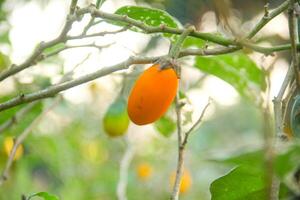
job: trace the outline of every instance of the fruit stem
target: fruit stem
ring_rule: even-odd
[[[188,35],[194,31],[195,31],[195,27],[190,25],[182,32],[182,33],[179,37],[175,44],[172,47],[169,53],[169,57],[172,59],[174,59],[178,58],[180,51],[181,48],[183,43]]]

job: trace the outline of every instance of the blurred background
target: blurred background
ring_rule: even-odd
[[[124,72],[119,72],[63,92],[63,101],[53,109],[48,114],[25,141],[15,160],[8,180],[0,189],[0,200],[19,200],[22,194],[27,195],[41,191],[47,191],[65,200],[107,200],[116,199],[116,192],[119,181],[120,164],[126,151],[132,156],[128,172],[127,198],[131,200],[169,199],[172,177],[176,168],[177,156],[177,137],[171,121],[169,131],[163,132],[158,125],[137,126],[131,123],[125,137],[110,138],[103,129],[103,118],[107,110],[119,95],[124,83]],[[181,199],[210,199],[209,185],[212,181],[228,172],[230,168],[220,165],[212,160],[261,148],[264,143],[262,129],[262,112],[247,99],[242,97],[231,85],[213,76],[205,74],[193,67],[193,63],[187,58],[182,60],[183,70],[181,90],[184,91],[186,104],[183,108],[184,118],[184,130],[188,129],[199,116],[209,97],[213,99],[202,124],[191,136],[187,146],[185,166],[185,186],[181,192]],[[0,97],[2,101],[21,93],[36,91],[58,82],[64,73],[74,70],[74,77],[120,62],[133,55],[157,56],[167,54],[169,47],[169,41],[162,37],[126,31],[118,34],[73,41],[68,44],[75,45],[91,42],[101,45],[112,44],[107,48],[102,49],[88,48],[79,48],[66,50],[7,80],[0,84]],[[56,37],[64,23],[70,1],[52,0],[0,0],[0,71],[12,63],[21,63],[30,55],[36,45],[41,41],[47,41]],[[126,5],[137,5],[162,9],[168,12],[183,24],[189,23],[195,25],[199,31],[221,33],[228,37],[244,37],[264,14],[264,4],[269,3],[270,10],[284,1],[276,0],[257,0],[253,1],[235,0],[228,4],[231,18],[234,22],[230,30],[220,23],[222,14],[218,1],[198,0],[122,0],[108,0],[102,5],[101,10],[112,13],[119,8]],[[259,67],[266,70],[272,67],[270,97],[276,96],[291,58],[286,52],[267,57],[259,53],[247,52]],[[0,170],[2,170],[8,157],[8,149],[12,139],[21,133],[41,110],[53,101],[48,99],[39,104],[21,121],[0,135]],[[257,41],[263,40],[260,45],[284,44],[289,39],[287,16],[282,14],[271,21],[256,37]],[[129,68],[132,76],[127,76],[123,94],[126,98],[136,77],[141,70],[141,66]],[[88,15],[74,25],[70,34],[78,34],[89,20]],[[114,26],[104,22],[94,27],[90,33],[105,30],[117,30]],[[20,107],[0,113],[0,122],[7,121]],[[175,117],[173,105],[167,113],[168,118],[174,121]],[[87,0],[78,2],[80,7],[95,2]]]

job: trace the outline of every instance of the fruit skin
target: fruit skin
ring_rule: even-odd
[[[151,177],[152,173],[152,167],[147,163],[140,163],[137,167],[136,172],[137,170],[137,174],[140,179],[144,181],[147,180]]]
[[[143,125],[151,123],[155,121],[161,117],[167,110],[171,104],[175,97],[178,86],[178,81],[176,73],[173,68],[161,69],[159,64],[155,64],[143,72],[136,82],[130,94],[128,101],[128,107],[127,107],[129,118],[130,116],[131,121],[138,125]]]
[[[103,120],[103,124],[105,132],[105,133],[111,137],[116,137],[121,136],[125,134],[128,128],[129,124],[129,118],[126,109],[126,102],[124,98],[119,97],[116,101],[111,104],[106,112],[104,117]]]
[[[4,140],[4,150],[7,155],[8,156],[9,156],[12,150],[14,143],[14,141],[12,137],[6,137]],[[19,145],[16,151],[14,158],[14,160],[16,160],[21,159],[19,158],[23,155],[24,149],[23,151],[23,146],[21,145]]]
[[[187,192],[190,188],[192,184],[192,179],[189,171],[188,170],[184,170],[183,173],[181,180],[179,191],[182,194]],[[175,174],[176,176],[175,172],[171,175],[170,180],[170,181],[173,187],[175,180]]]

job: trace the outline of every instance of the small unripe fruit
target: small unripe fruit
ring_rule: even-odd
[[[14,145],[14,141],[12,137],[6,137],[4,140],[4,150],[7,155],[8,156],[9,156],[12,150]],[[20,145],[19,145],[16,151],[14,158],[14,160],[18,160],[23,154],[23,150],[24,152],[22,144]]]
[[[128,115],[126,109],[126,101],[122,98],[118,98],[116,101],[111,104],[106,112],[104,117],[103,119],[103,123],[104,129],[106,134],[112,137],[114,137],[121,136],[125,134],[128,128],[129,124],[129,120]]]
[[[176,73],[173,68],[161,69],[159,64],[155,64],[143,72],[137,80],[130,94],[128,101],[128,106],[127,108],[129,117],[135,124],[139,125],[143,125],[151,123],[155,121],[161,117],[167,110],[171,104],[173,100],[176,95],[178,85],[178,81]]]
[[[137,174],[140,179],[144,181],[148,180],[151,177],[152,173],[152,167],[147,163],[140,163],[137,167],[136,172],[137,170]]]
[[[182,194],[187,192],[190,188],[192,184],[192,179],[190,174],[188,170],[184,170],[183,173],[180,184],[179,192]],[[170,178],[171,185],[173,186],[175,181],[175,173],[173,173]]]

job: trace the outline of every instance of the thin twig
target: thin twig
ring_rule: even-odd
[[[0,134],[2,134],[2,133],[13,125],[19,122],[27,113],[31,111],[34,106],[38,104],[38,102],[34,102],[32,103],[31,103],[27,105],[19,111],[13,116],[2,124],[0,126]]]
[[[127,200],[126,190],[127,186],[128,178],[128,172],[130,164],[133,158],[135,152],[134,148],[128,139],[127,137],[127,147],[122,159],[120,163],[120,173],[119,180],[117,186],[117,194],[118,200]]]
[[[289,5],[289,0],[288,0],[284,2],[278,7],[271,12],[268,13],[268,16],[264,15],[260,21],[255,26],[250,32],[247,37],[249,39],[250,39],[256,35],[268,22],[281,13],[287,9]]]
[[[292,60],[295,77],[297,88],[298,91],[300,88],[300,82],[299,65],[299,61],[297,48],[298,40],[298,32],[297,19],[295,15],[294,7],[295,3],[295,0],[291,0],[289,5],[288,16],[289,32],[290,36],[291,48]]]
[[[78,15],[73,13],[71,13],[75,11],[76,3],[77,5],[77,0],[73,0],[70,6],[70,12],[67,16],[67,17],[66,21],[59,35],[54,39],[48,42],[40,42],[37,46],[33,52],[22,64],[18,65],[12,64],[11,67],[4,71],[0,73],[0,82],[9,77],[33,65],[38,61],[43,60],[43,58],[42,54],[44,50],[50,47],[54,46],[58,44],[66,41],[66,36],[69,31],[71,28],[73,23],[78,19]]]
[[[171,198],[171,200],[178,200],[179,196],[179,189],[184,167],[184,156],[185,150],[189,135],[193,132],[193,131],[201,122],[203,118],[206,111],[210,104],[210,99],[203,109],[198,119],[192,126],[184,135],[182,134],[181,115],[181,107],[183,106],[179,101],[179,94],[178,94],[175,100],[176,108],[177,124],[178,144],[178,157],[176,173],[175,177],[175,181],[173,186],[173,190]]]
[[[201,114],[198,119],[194,124],[185,134],[184,139],[182,143],[182,146],[185,146],[187,143],[189,135],[194,131],[197,126],[201,123],[205,113],[206,113],[206,111],[208,108],[211,102],[211,101],[210,97],[207,103],[203,109],[201,113]]]
[[[289,67],[283,82],[277,96],[273,98],[273,104],[275,123],[275,128],[276,134],[278,138],[283,138],[283,116],[282,103],[284,94],[288,86],[292,81],[294,69],[293,71],[293,67],[292,63]]]
[[[67,36],[67,40],[71,40],[80,39],[92,37],[104,36],[106,35],[115,34],[119,33],[124,32],[130,28],[130,26],[125,26],[118,30],[110,31],[104,31],[91,34],[86,34],[84,31],[82,34],[75,36]]]
[[[60,98],[56,98],[52,104],[43,111],[40,115],[36,117],[32,123],[18,136],[15,141],[4,169],[0,178],[0,185],[1,185],[7,180],[11,166],[12,166],[15,155],[18,148],[23,142],[26,138],[32,131],[40,122],[46,115],[50,110],[51,110],[60,102],[61,98],[59,97]]]
[[[75,45],[71,45],[65,46],[56,50],[45,55],[44,54],[44,59],[51,57],[58,54],[59,53],[63,51],[68,49],[81,48],[88,47],[97,48],[98,50],[102,50],[104,48],[110,47],[113,43],[105,45],[97,45],[94,43],[90,43],[92,44]]]
[[[19,111],[12,117],[0,125],[0,135],[4,131],[9,128],[14,124],[18,123],[27,113],[31,111],[34,106],[38,104],[38,101],[34,102],[29,104]],[[71,78],[73,74],[75,69],[76,69],[86,61],[91,55],[92,54],[88,54],[84,59],[74,66],[74,68],[70,71],[65,74],[64,75],[58,83],[62,83],[71,80]]]
[[[181,179],[183,173],[184,159],[184,149],[180,148],[182,147],[182,124],[181,113],[181,109],[183,105],[180,103],[179,90],[178,92],[175,99],[176,114],[177,122],[177,128],[178,146],[178,156],[176,172],[174,185],[173,186],[173,190],[171,196],[171,200],[178,200],[179,196],[179,191]]]

